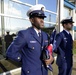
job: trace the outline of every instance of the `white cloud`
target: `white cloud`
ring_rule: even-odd
[[[14,6],[13,8],[11,3],[9,7],[8,4],[5,4],[5,12],[6,14],[10,14],[16,16],[20,16],[21,18],[21,14],[22,15],[20,10],[17,10]]]
[[[25,21],[25,20],[19,20],[19,19],[7,18],[7,17],[5,17],[5,30],[10,30],[12,33],[13,31],[15,32],[19,30],[28,28],[28,24],[30,26],[31,24],[29,24],[28,22]],[[18,10],[17,8],[16,9],[13,3],[9,2],[9,4],[6,3],[4,4],[4,9],[6,10],[4,12],[5,14],[12,15],[12,16],[18,16],[18,17],[22,17],[22,14],[23,12],[21,13],[22,8],[21,10]],[[0,35],[1,35],[1,27],[0,27]],[[16,0],[16,1],[19,1],[19,0]],[[1,21],[0,24],[1,24]],[[9,4],[10,4],[10,5]],[[9,6],[8,6],[9,5]],[[18,6],[18,5],[17,6]],[[14,7],[13,6],[14,6]]]
[[[13,8],[9,9],[9,12],[15,15],[17,15],[21,16],[21,11],[17,10],[18,9],[11,7]]]

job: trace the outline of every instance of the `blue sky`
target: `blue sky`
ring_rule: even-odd
[[[57,0],[38,0],[38,3],[41,4],[45,5],[46,9],[48,9],[48,10],[56,12],[56,6]],[[35,5],[35,0],[20,0],[20,1],[29,3],[33,5]]]
[[[56,6],[57,0],[39,0],[39,3],[44,4],[46,8],[46,9],[51,11],[56,12]]]

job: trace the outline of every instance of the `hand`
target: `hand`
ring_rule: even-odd
[[[44,60],[46,65],[47,65],[51,64],[54,60],[54,58],[51,54],[50,57],[50,59]]]

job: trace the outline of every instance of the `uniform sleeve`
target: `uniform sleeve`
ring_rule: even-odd
[[[26,40],[23,34],[21,33],[23,32],[19,32],[16,38],[15,39],[8,48],[6,52],[6,57],[13,60],[17,61],[21,61],[21,51],[23,48],[25,44],[26,46]]]
[[[56,52],[57,52],[57,49],[61,43],[62,39],[62,35],[61,34],[57,34],[56,37],[53,47],[53,51]]]

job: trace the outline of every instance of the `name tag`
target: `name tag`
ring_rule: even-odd
[[[45,42],[48,42],[48,40],[45,40]]]
[[[64,39],[67,44],[67,38],[64,38]]]
[[[36,41],[30,41],[30,43],[36,43]]]

